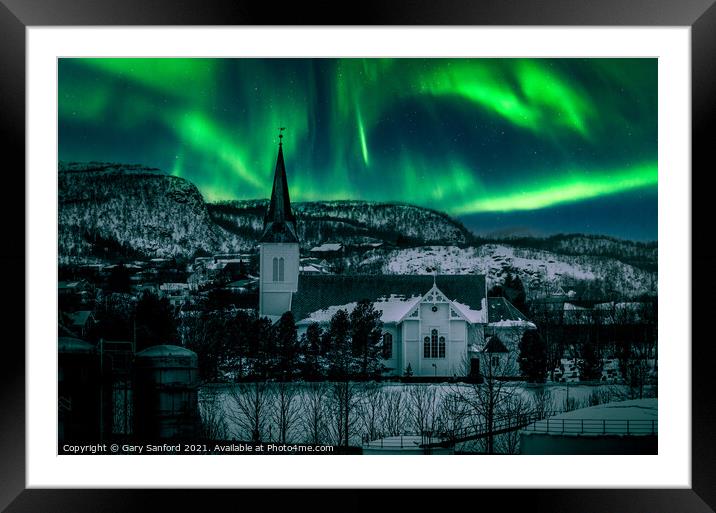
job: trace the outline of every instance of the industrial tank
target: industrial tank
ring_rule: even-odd
[[[199,417],[197,404],[198,380],[198,359],[196,353],[182,347],[171,345],[155,345],[136,354],[135,363],[135,431],[137,438],[148,441],[158,439],[191,439],[197,435]]]
[[[60,441],[86,441],[95,443],[107,437],[112,416],[110,396],[111,391],[104,379],[102,370],[102,362],[95,346],[79,339],[70,337],[59,337],[58,342],[58,437]]]

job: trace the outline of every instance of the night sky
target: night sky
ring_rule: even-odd
[[[511,233],[543,235],[570,232],[597,233],[638,240],[657,240],[657,63],[656,59],[59,59],[59,159],[75,161],[105,161],[144,164],[193,181],[209,201],[269,197],[280,127],[287,127],[283,144],[292,201],[354,199],[407,202],[436,209],[457,217],[478,234]]]

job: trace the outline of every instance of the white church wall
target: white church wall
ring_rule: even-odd
[[[279,316],[290,310],[291,304],[291,292],[269,292],[263,291],[261,299],[261,316]]]
[[[280,316],[291,308],[292,293],[297,291],[299,264],[299,246],[295,243],[263,243],[260,247],[260,315],[275,315]],[[283,273],[279,276],[274,277],[273,258],[283,259]]]
[[[404,345],[405,349],[405,358],[403,362],[403,373],[409,364],[413,372],[413,376],[420,376],[420,354],[421,344],[417,341],[406,341]]]
[[[401,350],[400,331],[393,322],[389,324],[384,324],[382,330],[384,334],[388,333],[393,337],[391,358],[383,358],[383,363],[388,369],[392,369],[391,374],[398,375],[402,375],[401,369],[400,364],[401,366]]]
[[[402,321],[401,326],[401,346],[400,365],[398,374],[403,375],[408,365],[410,365],[414,375],[418,375],[419,363],[419,321],[415,319],[410,319]]]

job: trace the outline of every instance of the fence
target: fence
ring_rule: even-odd
[[[658,433],[658,421],[645,419],[641,420],[627,419],[553,419],[547,418],[534,422],[522,429],[527,431],[550,434],[589,434],[596,435],[600,434],[605,435],[653,435]]]

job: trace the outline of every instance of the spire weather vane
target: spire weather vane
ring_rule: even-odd
[[[279,127],[279,145],[283,144],[282,143],[283,134],[282,132],[287,129],[285,128],[287,127]]]

